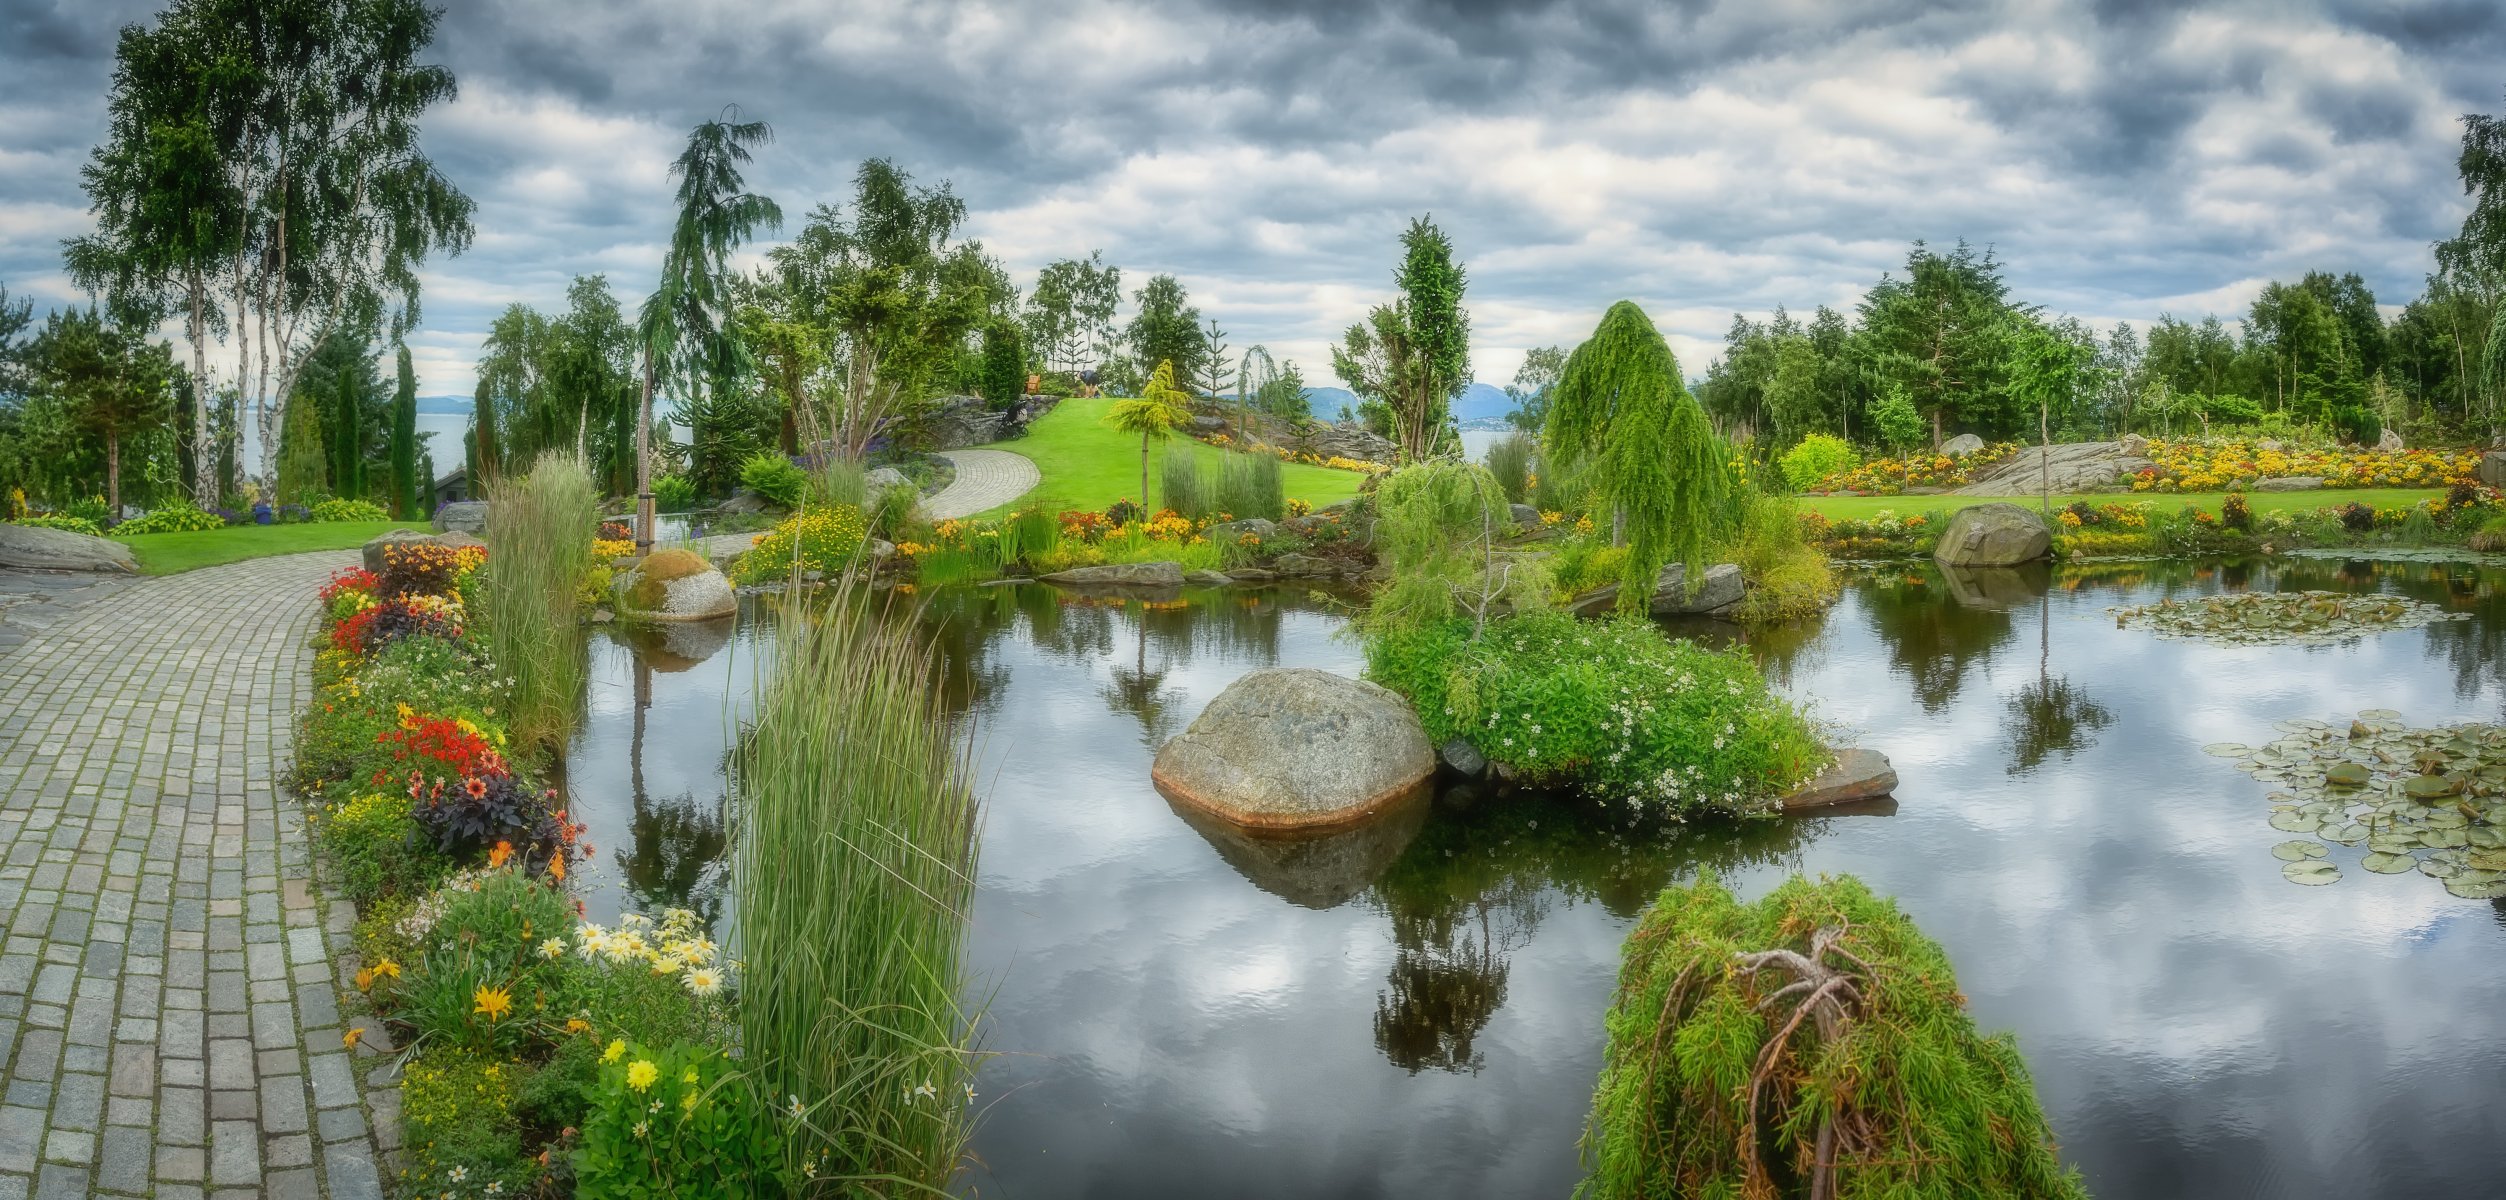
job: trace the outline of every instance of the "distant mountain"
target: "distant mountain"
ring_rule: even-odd
[[[1500,389],[1485,383],[1472,382],[1452,404],[1453,414],[1458,422],[1499,421],[1514,408],[1513,400]],[[1336,419],[1342,405],[1346,405],[1354,412],[1358,403],[1356,395],[1343,387],[1306,387],[1305,392],[1310,411],[1319,419]]]
[[[439,395],[435,396],[420,396],[416,398],[416,411],[420,413],[459,415],[466,416],[472,414],[473,400],[468,397]]]
[[[1325,420],[1337,420],[1341,408],[1345,406],[1354,414],[1360,399],[1350,390],[1334,386],[1306,387],[1304,392],[1310,412],[1315,418]]]

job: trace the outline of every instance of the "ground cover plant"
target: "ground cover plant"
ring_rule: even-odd
[[[1944,953],[1892,904],[1850,876],[1813,882],[1795,876],[1758,902],[1742,904],[1708,871],[1693,885],[1664,891],[1627,940],[1585,1147],[1588,1176],[1579,1194],[1601,1200],[1684,1197],[2087,1196],[2080,1178],[2062,1168],[2023,1061],[2010,1037],[1977,1030]]]
[[[2214,756],[2234,759],[2237,769],[2272,787],[2270,827],[2284,833],[2313,835],[2314,840],[2281,841],[2271,848],[2292,883],[2320,886],[2343,877],[2332,853],[2365,850],[2357,866],[2376,874],[2418,873],[2441,882],[2449,893],[2469,900],[2506,898],[2506,728],[2480,722],[2413,728],[2394,710],[2365,710],[2343,723],[2296,718],[2279,724],[2280,738],[2258,746],[2222,742],[2204,748]]]

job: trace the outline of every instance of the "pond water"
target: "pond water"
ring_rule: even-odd
[[[1956,581],[1924,566],[1860,574],[1824,618],[1749,636],[1772,679],[1855,742],[1887,752],[1902,777],[1894,813],[1654,834],[1616,828],[1567,802],[1456,791],[1341,841],[1295,849],[1234,838],[1182,816],[1148,784],[1151,753],[1243,670],[1279,664],[1358,671],[1337,600],[1305,591],[1193,592],[1165,605],[1092,601],[1036,585],[962,590],[929,598],[952,705],[976,727],[986,814],[970,956],[988,1004],[973,1191],[1017,1197],[1564,1196],[1571,1190],[1621,940],[1653,893],[1708,866],[1751,897],[1793,872],[1854,872],[1897,901],[1946,947],[1981,1024],[2015,1032],[2068,1160],[2106,1197],[2493,1195],[2506,1125],[2506,903],[2456,899],[2430,878],[2355,870],[2362,848],[2332,849],[2345,878],[2324,888],[2284,880],[2263,785],[2202,746],[2270,741],[2274,722],[2390,707],[2417,724],[2506,718],[2506,568],[2466,564],[2309,561],[2121,564]],[[569,786],[605,860],[594,912],[689,901],[713,917],[724,910],[723,754],[773,628],[752,611],[734,636],[681,632],[675,645],[596,638],[591,710],[570,757]],[[2115,628],[2110,606],[2245,588],[2400,592],[2474,617],[2316,647],[2224,648]],[[1736,630],[1709,624],[1678,631],[1727,640]]]

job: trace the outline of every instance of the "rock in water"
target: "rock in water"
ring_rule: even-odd
[[[488,503],[484,501],[461,501],[444,504],[433,518],[433,527],[439,533],[456,531],[476,536],[483,536],[486,529]]]
[[[1971,433],[1953,436],[1941,444],[1940,452],[1953,458],[1961,457],[1978,452],[1983,449],[1984,443],[1980,437]]]
[[[1898,782],[1898,777],[1884,755],[1868,749],[1848,748],[1837,752],[1837,761],[1801,789],[1782,798],[1779,804],[1787,812],[1814,809],[1875,799],[1890,795]]]
[[[1205,838],[1224,861],[1257,887],[1300,906],[1320,910],[1332,909],[1361,895],[1388,871],[1425,825],[1436,804],[1423,786],[1382,808],[1366,820],[1316,831],[1286,831],[1239,825],[1169,795],[1169,806],[1186,825]]]
[[[1039,576],[1042,581],[1059,584],[1086,586],[1179,587],[1186,581],[1181,564],[1169,561],[1137,563],[1109,564],[1080,567]]]
[[[1487,772],[1490,763],[1467,740],[1457,737],[1448,740],[1438,748],[1438,757],[1446,768],[1466,778],[1479,778]]]
[[[99,537],[67,531],[0,522],[0,567],[89,572],[136,573],[135,559],[126,544]]]
[[[632,568],[620,574],[614,583],[622,612],[641,619],[663,621],[701,621],[737,615],[737,596],[726,577],[694,552],[678,549],[668,549],[654,552]]]
[[[2043,519],[2034,511],[2009,503],[1987,503],[1962,508],[1954,514],[1936,546],[1934,556],[1939,563],[1950,566],[2008,566],[2048,558],[2052,537]]]
[[[1317,829],[1353,823],[1421,789],[1436,768],[1437,758],[1418,719],[1403,698],[1377,685],[1310,668],[1275,668],[1252,671],[1228,686],[1185,731],[1158,749],[1151,779],[1170,800],[1191,805],[1238,825],[1273,830]]]
[[[1733,564],[1718,564],[1707,568],[1701,588],[1692,596],[1687,592],[1684,564],[1668,564],[1659,573],[1647,610],[1656,617],[1677,616],[1722,615],[1742,600],[1746,586],[1740,567]],[[1578,616],[1603,616],[1615,610],[1619,588],[1612,583],[1575,600],[1568,610]]]

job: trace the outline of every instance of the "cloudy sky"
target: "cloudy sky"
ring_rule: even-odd
[[[1397,235],[1409,216],[1431,212],[1453,235],[1471,270],[1477,377],[1504,383],[1528,346],[1576,341],[1616,298],[1642,302],[1699,374],[1734,312],[1849,304],[1917,239],[1994,244],[2023,297],[2096,322],[2239,311],[2264,281],[2314,268],[2359,271],[2389,306],[2409,298],[2465,207],[2452,167],[2460,113],[2497,110],[2506,81],[2506,20],[2488,0],[2256,4],[1605,0],[1577,3],[1034,0],[1002,4],[451,0],[437,47],[462,93],[426,121],[429,148],[478,203],[476,247],[425,276],[426,326],[412,337],[426,394],[466,394],[485,325],[508,302],[556,307],[571,275],[605,271],[631,302],[656,272],[670,209],[666,168],[690,126],[734,102],[776,128],[751,180],[793,216],[842,197],[861,157],[886,154],[924,181],[950,180],[972,209],[971,231],[1026,285],[1044,262],[1101,248],[1131,285],[1174,272],[1238,347],[1261,341],[1325,381],[1325,344],[1387,291]],[[102,132],[115,28],[151,16],[156,0],[0,0],[0,282],[47,305],[76,299],[59,267],[58,240],[88,227],[76,170]]]

